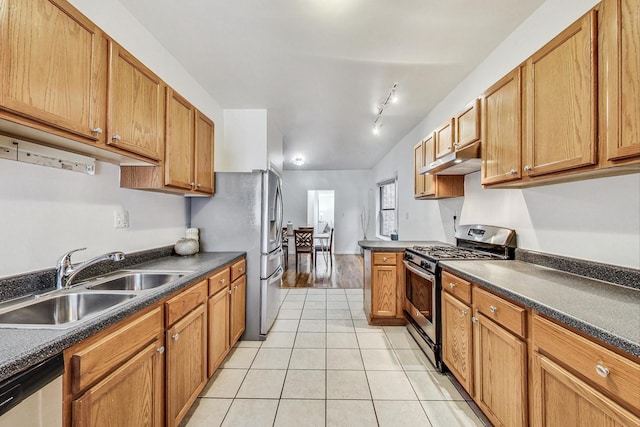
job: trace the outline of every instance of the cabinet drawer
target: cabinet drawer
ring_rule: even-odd
[[[481,289],[473,285],[472,292],[473,304],[476,311],[480,312],[488,318],[510,330],[521,337],[525,337],[526,325],[526,310],[502,298]]]
[[[536,315],[533,319],[533,338],[534,346],[541,352],[558,361],[568,369],[578,374],[599,387],[613,397],[619,399],[632,406],[636,411],[640,409],[640,364],[634,362],[556,324]]]
[[[396,265],[396,253],[380,252],[373,252],[373,265]]]
[[[231,280],[232,282],[236,280],[238,278],[246,273],[246,261],[247,260],[243,259],[231,265]]]
[[[108,334],[90,341],[87,345],[83,343],[76,347],[71,349],[70,363],[71,367],[71,388],[74,395],[79,393],[91,385],[128,359],[142,347],[163,332],[162,308],[158,307],[150,312],[132,321],[123,321],[128,323]]]
[[[443,270],[442,275],[442,286],[443,290],[450,293],[467,304],[471,304],[471,283],[465,280],[451,274]]]
[[[209,287],[209,296],[213,296],[222,289],[228,287],[230,283],[230,268],[225,268],[220,270],[209,277],[208,281]]]
[[[166,328],[170,327],[174,323],[199,305],[204,303],[207,299],[208,291],[207,281],[204,280],[169,300],[165,304]]]

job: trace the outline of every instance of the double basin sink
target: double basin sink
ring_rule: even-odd
[[[0,308],[0,327],[8,326],[13,327],[65,328],[91,318],[105,311],[116,307],[142,295],[147,291],[169,284],[192,272],[168,272],[125,270],[83,282],[73,286],[70,290],[59,290],[40,295],[25,297],[15,301],[2,304]]]

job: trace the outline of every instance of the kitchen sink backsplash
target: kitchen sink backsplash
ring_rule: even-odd
[[[640,270],[631,268],[566,257],[538,252],[517,248],[515,254],[515,259],[521,261],[559,270],[578,275],[588,277],[637,289],[640,289]]]
[[[23,274],[0,278],[0,302],[23,296],[48,290],[55,290],[55,278],[56,270],[55,265],[57,258],[52,261],[54,268],[25,273]],[[90,267],[83,271],[74,279],[74,283],[80,282],[89,278],[109,273],[113,271],[129,268],[133,266],[160,258],[169,256],[173,254],[173,245],[130,253],[126,254],[125,259],[119,262],[108,261],[102,262]]]

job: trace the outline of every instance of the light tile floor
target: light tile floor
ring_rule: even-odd
[[[265,342],[240,341],[219,368],[185,418],[183,426],[195,427],[228,426],[272,427],[303,426],[339,427],[400,426],[404,427],[421,426],[483,426],[482,422],[447,377],[436,372],[404,327],[377,327],[368,325],[362,307],[363,289],[292,289],[283,291],[281,311]]]

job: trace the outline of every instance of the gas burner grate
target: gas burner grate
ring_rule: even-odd
[[[420,246],[414,246],[412,249],[418,253],[436,260],[443,259],[486,259],[495,258],[494,255],[483,253],[482,252],[469,250],[453,246],[428,246],[424,247]]]

